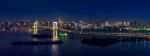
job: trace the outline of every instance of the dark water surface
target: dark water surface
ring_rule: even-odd
[[[10,33],[6,32],[4,33],[0,33],[0,56],[150,56],[150,42],[146,41],[134,42],[121,42],[117,43],[107,46],[103,47],[105,46],[96,46],[88,45],[80,43],[80,42],[82,38],[81,38],[78,36],[72,36],[75,38],[65,37],[60,37],[61,40],[65,42],[64,43],[60,45],[37,45],[31,46],[33,45],[16,46],[11,45],[11,44],[13,41],[24,40],[31,40],[30,34],[26,33]],[[89,36],[84,36],[85,38]]]

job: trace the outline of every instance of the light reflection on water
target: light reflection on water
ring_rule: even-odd
[[[60,39],[59,38],[57,34],[53,34],[52,41],[56,41]]]
[[[16,46],[18,47],[14,46],[12,48],[11,41],[24,40],[26,40],[32,37],[30,37],[25,34],[21,34],[20,33],[21,37],[16,35],[14,36],[8,36],[8,34],[0,34],[1,35],[0,42],[1,44],[0,48],[0,56],[4,56],[2,55],[1,55],[3,52],[7,52],[3,54],[7,54],[7,56],[16,56],[14,55],[19,54],[21,56],[69,56],[67,55],[72,56],[81,56],[79,55],[86,56],[108,56],[106,55],[113,56],[136,56],[134,55],[139,56],[150,56],[150,43],[149,41],[145,41],[129,42],[119,42],[105,47],[89,45],[84,44],[80,43],[81,38],[80,37],[70,38],[66,37],[58,36],[60,40],[65,41],[61,46],[59,45],[43,45],[27,46]],[[24,54],[28,54],[29,55],[24,55]],[[84,36],[82,37],[86,37],[88,36]],[[17,54],[14,54],[15,53]]]
[[[125,50],[122,48],[126,48],[126,50],[131,50],[135,49],[139,50],[137,49],[141,50],[140,49],[144,50],[149,49],[150,45],[150,41],[138,41],[134,42],[119,42],[112,45],[110,46],[114,46],[119,48],[117,49],[121,49]],[[110,47],[109,45],[108,47]]]
[[[59,56],[59,47],[58,49],[59,46],[55,44],[53,44],[51,48],[51,56]]]
[[[64,42],[68,40],[68,36],[59,36],[60,40]]]

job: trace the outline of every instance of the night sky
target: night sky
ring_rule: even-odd
[[[150,18],[150,0],[0,0],[0,17],[13,16],[48,16],[52,17],[59,16],[67,17],[78,18],[86,17],[88,19],[97,18],[101,18],[105,17],[110,18],[138,18],[143,19],[144,17],[145,21],[147,18]]]

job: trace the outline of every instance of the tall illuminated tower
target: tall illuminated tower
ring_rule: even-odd
[[[64,24],[64,22],[62,18],[60,17],[59,16],[58,21],[59,29],[62,29]]]
[[[53,28],[52,26],[53,34],[53,41],[58,41],[59,40],[58,37],[58,23],[57,22],[53,22]]]
[[[33,24],[33,34],[38,34],[38,21],[36,20]]]

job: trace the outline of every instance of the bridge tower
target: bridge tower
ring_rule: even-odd
[[[33,24],[33,34],[38,34],[38,21],[36,20]]]
[[[52,26],[53,34],[53,41],[58,41],[59,40],[58,37],[58,23],[57,22],[53,22],[53,28]]]

